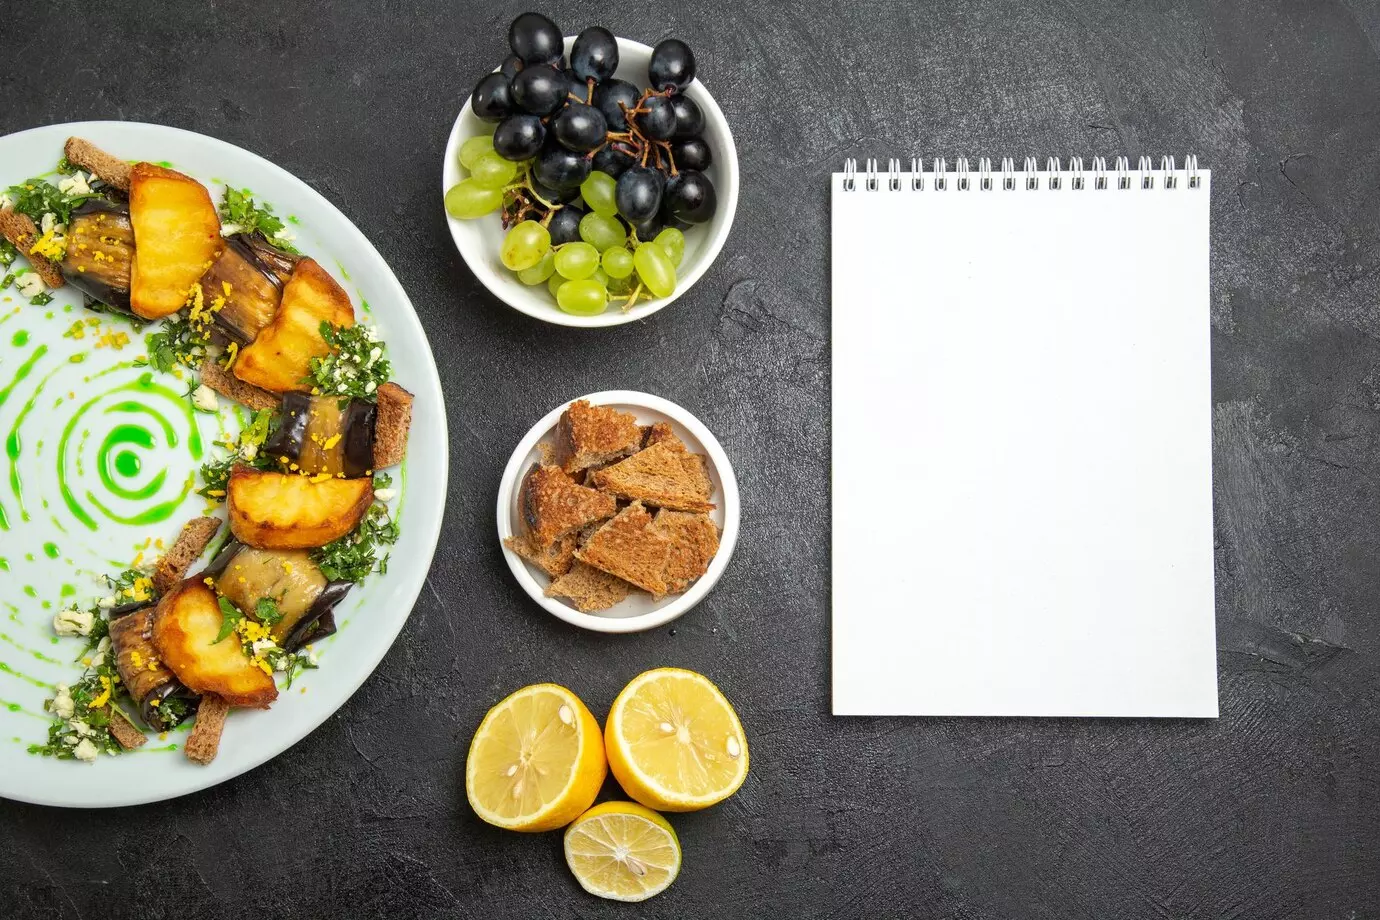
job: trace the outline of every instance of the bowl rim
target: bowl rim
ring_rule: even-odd
[[[657,628],[678,618],[697,605],[713,588],[725,570],[736,546],[740,524],[740,498],[734,470],[719,441],[697,417],[674,402],[648,393],[630,390],[609,390],[578,397],[563,403],[537,421],[518,443],[503,472],[497,499],[497,527],[501,550],[514,576],[529,596],[548,612],[571,625],[602,633],[632,633]],[[626,617],[610,617],[581,612],[554,598],[547,597],[526,562],[502,542],[516,533],[512,516],[514,493],[529,455],[539,442],[551,432],[570,403],[582,399],[595,405],[626,404],[660,412],[693,435],[703,447],[717,475],[721,489],[724,519],[719,548],[705,573],[688,590],[670,603],[641,615]]]
[[[715,188],[720,195],[719,208],[726,216],[721,230],[708,238],[696,265],[682,277],[678,273],[676,290],[668,297],[643,302],[628,312],[609,310],[594,316],[577,316],[565,313],[552,304],[536,306],[514,302],[503,293],[509,286],[522,284],[514,278],[508,283],[479,259],[473,258],[457,232],[457,226],[462,222],[445,212],[443,196],[453,181],[459,148],[461,123],[472,106],[468,96],[450,128],[443,157],[441,183],[441,212],[454,245],[474,277],[496,298],[512,309],[547,323],[574,328],[608,328],[648,318],[674,302],[698,282],[718,258],[732,230],[738,201],[740,179],[736,146],[728,120],[707,87],[697,78],[685,91],[703,110],[707,123],[714,123],[722,132],[722,151],[716,149],[714,165],[723,169],[724,188]],[[650,54],[653,47],[616,35],[620,51],[632,50]],[[576,36],[564,36],[567,54]]]

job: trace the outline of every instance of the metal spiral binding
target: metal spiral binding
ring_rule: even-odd
[[[1106,157],[1093,156],[1088,170],[1082,157],[1071,157],[1066,170],[1059,157],[1047,157],[1042,171],[1036,157],[1024,157],[1021,171],[1024,176],[1026,190],[1061,190],[1081,191],[1088,187],[1085,173],[1092,173],[1092,190],[1105,190],[1114,186],[1121,191],[1133,188],[1129,157],[1116,156],[1110,169]],[[1000,184],[995,183],[992,158],[982,157],[976,160],[977,182],[972,181],[973,165],[967,157],[958,157],[951,171],[946,158],[938,157],[931,162],[932,188],[936,192],[949,190],[951,178],[957,191],[992,191],[995,187],[1007,192],[1015,189],[1017,169],[1014,158],[1002,157],[1000,163]],[[1139,190],[1177,189],[1179,185],[1175,157],[1161,156],[1157,167],[1152,156],[1138,156]],[[886,188],[894,193],[905,189],[901,159],[889,158],[886,169]],[[879,159],[867,158],[862,170],[863,187],[870,192],[881,188]],[[842,189],[851,192],[858,187],[859,169],[857,159],[847,158],[842,166]],[[1183,162],[1187,189],[1198,189],[1202,185],[1197,156],[1188,154]],[[924,191],[926,187],[924,160],[912,156],[909,170],[911,191]]]

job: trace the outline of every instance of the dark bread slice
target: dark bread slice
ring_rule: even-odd
[[[708,500],[714,489],[705,466],[704,457],[662,441],[618,463],[594,473],[592,479],[595,487],[625,499],[679,511],[707,512],[716,506]]]
[[[184,746],[184,753],[189,760],[200,765],[210,764],[217,755],[226,717],[231,707],[221,697],[210,694],[202,696],[191,731]]]
[[[628,456],[640,449],[642,442],[642,432],[633,415],[604,406],[595,406],[584,400],[577,400],[569,405],[561,416],[556,428],[554,443],[556,461],[565,472],[572,474],[590,467],[604,465]]]
[[[155,591],[161,595],[172,589],[186,577],[189,569],[200,557],[220,527],[221,520],[210,517],[198,517],[190,520],[184,525],[176,541],[158,560],[152,578]]]
[[[545,591],[546,596],[568,599],[579,611],[588,613],[610,608],[627,598],[633,589],[632,585],[612,575],[576,561],[569,572],[554,580]]]
[[[574,562],[574,554],[580,538],[575,534],[569,534],[556,540],[544,551],[536,549],[524,534],[504,539],[504,545],[524,559],[536,565],[553,578],[566,574],[571,568]]]
[[[530,545],[537,551],[545,552],[558,540],[581,529],[591,523],[611,517],[617,512],[617,503],[614,497],[577,484],[557,466],[534,464],[523,479],[519,494],[519,507]]]
[[[643,448],[647,448],[659,443],[663,443],[680,450],[686,450],[686,447],[674,432],[670,424],[666,422],[658,422],[652,425],[644,427]]]
[[[7,207],[0,210],[0,235],[10,242],[28,259],[34,270],[48,287],[54,289],[62,287],[66,282],[57,263],[42,255],[30,252],[30,249],[39,238],[38,229],[29,216]]]
[[[661,509],[657,513],[649,529],[665,536],[670,542],[670,551],[664,576],[670,593],[678,593],[687,589],[691,583],[704,574],[718,549],[720,536],[719,529],[707,515]]]
[[[390,381],[377,389],[377,409],[373,455],[374,470],[381,469],[401,463],[406,454],[414,396],[397,384]]]
[[[146,735],[132,724],[118,711],[111,709],[110,713],[109,730],[111,734],[124,750],[132,750],[145,744],[148,740]]]
[[[668,590],[665,574],[670,556],[671,540],[648,527],[653,519],[640,502],[634,502],[593,533],[575,553],[577,559],[652,593],[656,597],[662,597]]]
[[[255,410],[277,408],[281,400],[279,396],[242,381],[216,361],[208,358],[201,365],[201,382],[219,394]]]
[[[130,164],[106,152],[89,141],[78,137],[70,137],[65,143],[64,154],[70,163],[94,174],[106,184],[128,194],[130,187]]]

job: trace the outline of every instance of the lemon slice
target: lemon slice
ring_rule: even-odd
[[[645,900],[665,890],[675,879],[680,869],[682,856],[677,836],[669,823],[654,811],[634,803],[614,801],[601,804],[584,813],[564,833],[565,858],[573,874],[586,891],[599,897],[628,902]]]
[[[748,772],[748,749],[745,735],[733,707],[713,683],[702,675],[684,669],[666,668],[644,672],[624,688],[612,706],[606,726],[605,742],[610,769],[629,796],[646,806],[665,811],[691,811],[708,807],[730,796],[741,786]]]
[[[608,772],[599,726],[585,705],[569,689],[550,683],[527,686],[515,692],[489,710],[476,732],[466,761],[466,789],[469,802],[481,819],[504,829],[533,832],[552,830],[567,825],[591,806]]]

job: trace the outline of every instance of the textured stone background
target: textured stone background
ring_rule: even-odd
[[[1003,2],[955,4],[553,2],[547,11],[570,31],[595,22],[649,43],[673,33],[690,41],[739,141],[744,190],[732,237],[715,267],[681,303],[646,322],[591,334],[531,322],[485,295],[454,252],[438,207],[440,158],[447,130],[474,80],[499,59],[514,4],[343,2],[318,10],[255,2],[100,4],[7,2],[0,34],[0,133],[58,121],[123,117],[199,130],[262,153],[319,189],[371,236],[413,297],[441,362],[450,418],[453,475],[442,542],[426,590],[403,634],[370,682],[325,726],[275,761],[216,789],[145,809],[82,814],[0,802],[0,915],[25,918],[446,917],[936,916],[970,918],[1366,918],[1380,916],[1380,644],[1375,599],[1380,417],[1380,223],[1375,219],[1380,178],[1380,3]],[[1221,718],[1217,721],[839,720],[828,716],[828,174],[847,156],[1187,154],[1214,169],[1212,326]],[[495,486],[511,446],[542,412],[583,392],[624,387],[654,391],[690,407],[719,435],[736,464],[745,500],[743,541],[713,596],[672,630],[618,639],[579,633],[540,613],[510,579],[491,534]],[[712,811],[676,819],[687,862],[673,889],[638,909],[618,909],[583,895],[563,868],[558,837],[507,836],[480,825],[465,806],[460,771],[470,734],[492,700],[527,681],[560,680],[601,709],[632,674],[667,663],[710,673],[739,707],[751,738],[754,770],[738,797]]]

